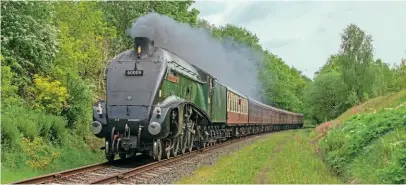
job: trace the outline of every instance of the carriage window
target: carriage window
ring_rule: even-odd
[[[237,112],[237,105],[236,96],[234,94],[234,111]]]
[[[241,105],[242,105],[240,102],[240,97],[237,98],[238,110],[239,108],[238,112],[241,113],[241,109],[242,109]]]
[[[244,102],[243,106],[244,108],[244,113],[246,113],[246,104],[244,99],[243,103]]]
[[[239,96],[235,96],[235,100],[236,112],[239,112],[238,97]]]
[[[234,97],[232,93],[230,93],[231,95],[231,100],[232,102],[231,106],[232,104],[231,108],[232,107],[231,111],[234,112],[235,108],[234,101]]]
[[[243,100],[243,105],[242,103],[243,107],[243,112],[244,114],[246,110],[245,101],[245,100]]]
[[[237,104],[238,108],[237,112],[239,112],[240,114],[241,110],[241,106],[239,102],[239,97],[237,95]]]
[[[230,93],[229,94],[229,103],[230,111],[232,111],[232,97]]]
[[[244,113],[244,102],[241,98],[241,104],[240,105],[241,109],[241,113]]]
[[[231,105],[230,99],[229,92],[227,92],[227,111],[230,111],[230,103]]]
[[[231,111],[233,112],[234,110],[234,99],[233,94],[229,93],[231,94],[231,106],[232,104],[231,108],[232,107]]]
[[[229,94],[227,92],[227,111],[229,111]]]
[[[231,110],[233,113],[234,109],[234,105],[233,94],[230,93],[231,101]]]
[[[230,95],[230,111],[233,111],[234,108],[233,104],[233,100],[232,97],[233,99],[231,92]]]
[[[234,96],[234,102],[235,108],[235,112],[238,112],[238,107],[237,96]]]
[[[244,106],[245,104],[245,113],[248,113],[247,102],[246,100]]]
[[[248,103],[249,102],[245,101],[245,110],[247,114],[248,112]]]
[[[234,108],[234,112],[237,112],[237,106],[236,99],[235,95],[233,95],[234,99],[233,97],[234,102],[233,100]]]
[[[242,107],[242,113],[245,113],[245,102],[246,101],[242,100],[242,105],[241,103]]]

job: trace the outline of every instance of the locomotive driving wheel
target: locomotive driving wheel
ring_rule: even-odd
[[[114,138],[115,127],[113,127],[111,132],[110,137],[106,137],[105,140],[105,156],[109,163],[112,163],[113,162],[115,157],[114,150],[114,142],[113,138]]]
[[[185,154],[187,145],[187,138],[185,130],[185,129],[184,127],[182,133],[179,138],[180,139],[179,144],[180,142],[180,146],[181,154]]]
[[[168,141],[164,141],[162,145],[163,146],[162,151],[163,156],[162,154],[162,156],[167,159],[169,159],[171,154],[171,152],[172,148],[171,150],[172,145],[171,142],[172,144],[171,140],[166,140]],[[168,148],[170,149],[167,149]]]
[[[188,147],[188,151],[191,152],[193,148],[193,144],[194,136],[189,130],[189,138]]]
[[[115,156],[111,151],[111,145],[109,141],[109,140],[106,139],[105,144],[105,156],[109,163],[112,163],[114,160]]]
[[[154,139],[153,146],[152,156],[153,160],[160,161],[161,161],[162,155],[162,143],[160,139]]]
[[[177,137],[173,139],[171,151],[170,151],[172,156],[175,157],[176,157],[179,151],[180,136]]]

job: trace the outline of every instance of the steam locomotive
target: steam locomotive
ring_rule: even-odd
[[[264,104],[242,94],[221,83],[213,76],[196,66],[189,63],[166,49],[154,45],[154,41],[146,37],[138,37],[133,40],[135,48],[123,52],[114,57],[106,69],[107,84],[106,89],[106,101],[100,99],[93,107],[93,121],[90,125],[90,130],[96,137],[105,138],[105,145],[101,149],[105,149],[105,156],[108,161],[113,161],[117,153],[121,159],[140,153],[148,155],[157,161],[189,152],[196,148],[200,149],[228,139],[277,130],[301,128],[303,124],[303,115],[283,110]]]

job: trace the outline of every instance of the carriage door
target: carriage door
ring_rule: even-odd
[[[212,102],[213,90],[214,92],[213,87],[213,81],[212,81],[213,79],[209,76],[207,76],[208,82],[209,83],[208,90],[208,111],[207,111],[210,117],[213,119],[214,117],[212,113]]]

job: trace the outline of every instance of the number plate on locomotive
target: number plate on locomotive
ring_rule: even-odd
[[[125,73],[126,76],[143,76],[143,70],[126,70]]]

